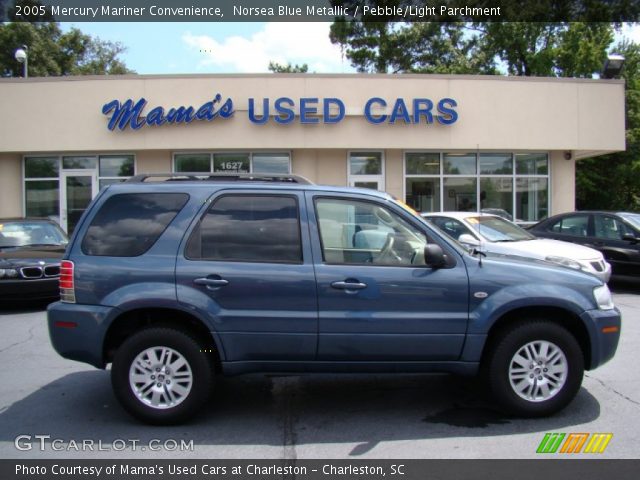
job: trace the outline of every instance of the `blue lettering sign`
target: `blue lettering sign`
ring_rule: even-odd
[[[318,98],[300,98],[300,123],[305,124],[310,124],[319,123],[319,118],[316,116],[309,116],[312,115],[317,115],[318,110],[316,105],[318,101]]]
[[[366,102],[364,110],[364,114],[366,118],[370,123],[377,124],[383,123],[387,120],[387,115],[383,114],[376,117],[371,113],[371,109],[374,104],[379,104],[383,109],[387,106],[386,102],[381,98],[377,97],[373,97]]]
[[[167,123],[171,124],[190,123],[196,120],[211,121],[218,117],[223,118],[229,118],[234,114],[232,99],[227,99],[220,107],[216,107],[222,100],[222,96],[218,93],[212,101],[206,102],[196,110],[193,106],[172,108],[165,113],[165,109],[160,106],[151,109],[145,118],[142,114],[147,102],[143,97],[134,104],[133,100],[129,99],[122,103],[115,99],[103,106],[102,113],[107,116],[111,114],[108,124],[108,130],[118,129],[123,131],[128,127],[136,131],[146,125],[151,126],[159,126]]]
[[[328,98],[324,100],[323,117],[324,123],[329,124],[333,124],[338,123],[344,119],[345,113],[345,105],[340,99],[336,98]],[[338,113],[332,117],[330,109],[331,105],[335,105],[338,109]]]
[[[456,122],[458,118],[458,113],[452,107],[457,107],[457,103],[454,99],[448,98],[442,98],[438,103],[437,110],[441,114],[437,116],[437,121],[441,124],[446,125],[450,125]]]

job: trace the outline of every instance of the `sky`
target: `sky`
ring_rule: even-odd
[[[268,71],[269,62],[300,64],[308,63],[310,72],[321,73],[351,73],[355,71],[341,54],[340,48],[329,41],[330,22],[312,23],[308,22],[264,23],[255,22],[241,23],[224,22],[218,23],[171,23],[93,22],[76,24],[62,23],[62,29],[67,30],[74,26],[86,33],[104,40],[118,41],[127,47],[127,51],[121,56],[127,66],[140,74],[225,73],[259,73]],[[626,37],[640,44],[640,24],[626,24],[616,36],[616,41]]]

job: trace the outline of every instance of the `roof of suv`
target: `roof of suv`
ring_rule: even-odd
[[[389,200],[394,198],[387,193],[371,189],[352,187],[343,187],[328,185],[317,185],[302,176],[292,175],[250,174],[213,174],[185,172],[183,173],[166,173],[140,174],[130,178],[124,182],[110,185],[106,188],[121,190],[119,189],[129,190],[138,186],[152,187],[162,190],[175,190],[188,185],[190,189],[210,189],[214,184],[216,188],[224,187],[228,188],[249,187],[253,189],[280,189],[319,191],[347,194],[352,193],[359,193]]]

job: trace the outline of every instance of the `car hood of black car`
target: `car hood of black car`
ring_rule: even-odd
[[[40,245],[36,246],[12,247],[0,249],[0,268],[8,268],[13,265],[19,265],[23,266],[30,265],[37,265],[41,262],[50,263],[58,263],[64,253],[65,249],[65,245]]]

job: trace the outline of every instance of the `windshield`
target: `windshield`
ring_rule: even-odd
[[[636,229],[640,230],[640,214],[625,214],[627,213],[619,215],[622,217],[635,227]]]
[[[502,218],[493,216],[479,216],[477,217],[469,217],[465,219],[473,228],[477,232],[490,242],[506,242],[530,240],[536,239],[536,237],[514,224]]]
[[[39,245],[37,246],[48,245],[61,245],[65,244],[67,240],[63,232],[57,227],[51,223],[47,222],[27,222],[10,222],[0,223],[0,248],[7,247],[17,247]]]

